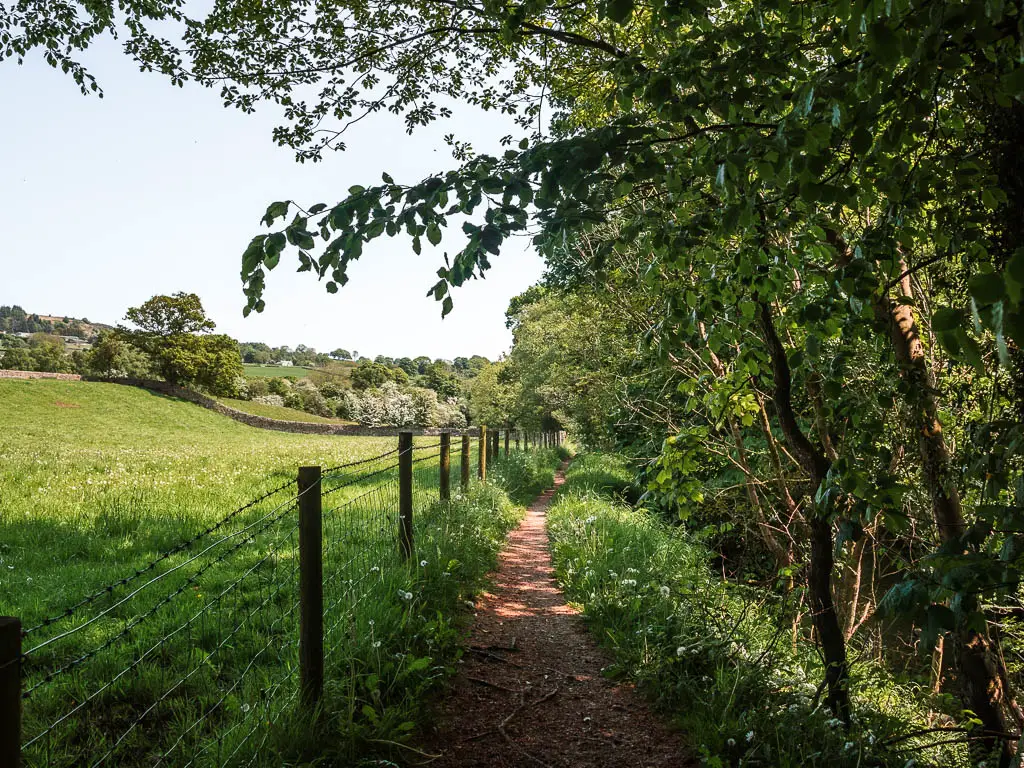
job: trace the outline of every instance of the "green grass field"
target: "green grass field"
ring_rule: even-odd
[[[321,437],[255,429],[189,403],[130,387],[88,382],[0,381],[0,615],[17,615],[31,631],[26,637],[25,765],[52,768],[75,765],[235,765],[259,753],[255,765],[307,760],[298,745],[311,741],[307,717],[294,711],[297,649],[297,552],[294,486],[240,514],[187,548],[177,547],[253,497],[294,478],[298,465],[336,465],[394,450],[397,438]],[[397,482],[389,460],[326,479],[324,503],[325,609],[329,645],[327,706],[343,715],[332,719],[331,743],[348,758],[408,735],[419,715],[421,690],[432,685],[457,642],[451,619],[466,594],[483,578],[517,513],[495,486],[478,487],[449,507],[437,504],[437,462],[423,449],[415,466],[417,555],[408,568],[399,561],[396,535]],[[92,593],[94,597],[65,617],[61,613]],[[436,442],[436,438],[416,438],[418,447]]]
[[[350,425],[358,423],[341,419],[323,417],[296,409],[231,398],[218,398],[219,402],[232,408],[251,414],[279,420],[318,423],[346,424]]]
[[[306,378],[313,369],[301,366],[294,366],[288,367],[276,366],[254,365],[247,364],[243,366],[245,370],[245,376],[250,377],[262,377],[267,378],[282,377]]]

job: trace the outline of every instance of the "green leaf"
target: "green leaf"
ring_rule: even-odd
[[[994,304],[1004,298],[1004,281],[1000,276],[994,273],[975,274],[968,282],[968,289],[979,305],[987,305]]]
[[[428,241],[435,246],[439,244],[442,238],[441,230],[437,223],[432,220],[427,226],[426,233]]]
[[[273,203],[268,207],[262,220],[267,226],[271,226],[277,218],[286,216],[291,201],[279,201]]]
[[[851,150],[858,155],[862,155],[868,152],[872,146],[873,140],[871,133],[862,126],[856,129],[851,136],[850,143]]]
[[[954,331],[962,327],[963,323],[963,316],[960,311],[949,308],[941,308],[934,312],[932,316],[932,328],[934,332]]]
[[[333,281],[328,281],[326,284],[326,289],[328,293],[334,294],[338,292],[338,285]]]
[[[432,659],[429,657],[419,657],[414,659],[407,665],[407,671],[411,672],[420,671],[426,669],[430,666]]]
[[[609,0],[606,13],[608,18],[619,24],[624,24],[632,16],[634,5],[634,0]]]
[[[448,315],[452,311],[453,307],[453,301],[450,296],[446,296],[443,301],[442,306],[442,318]]]

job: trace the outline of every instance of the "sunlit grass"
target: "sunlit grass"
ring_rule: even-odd
[[[597,637],[614,652],[615,663],[607,673],[634,680],[669,715],[677,719],[706,766],[857,766],[968,765],[964,747],[949,745],[943,734],[904,739],[887,747],[886,738],[928,726],[930,708],[941,709],[942,703],[923,686],[895,679],[865,654],[853,665],[855,728],[846,733],[823,705],[820,688],[822,665],[813,645],[804,639],[794,644],[791,606],[767,591],[725,581],[710,569],[711,554],[695,533],[662,522],[656,515],[609,498],[629,475],[625,464],[615,456],[590,454],[576,459],[547,517],[556,570],[570,600],[581,608]],[[926,750],[931,740],[942,745]]]
[[[324,593],[327,670],[322,716],[316,720],[297,704],[297,540],[293,485],[236,516],[188,547],[180,546],[256,496],[294,479],[299,465],[335,466],[393,451],[398,438],[325,437],[258,430],[186,402],[127,387],[83,382],[0,382],[0,614],[20,616],[28,633],[23,741],[45,734],[24,752],[26,766],[53,768],[76,765],[283,765],[330,758],[341,766],[398,749],[427,717],[422,698],[444,677],[458,653],[463,605],[491,569],[505,535],[521,513],[501,488],[506,482],[519,500],[549,481],[556,456],[551,451],[495,463],[490,484],[459,488],[458,451],[452,457],[453,502],[439,504],[435,437],[415,438],[414,557],[403,562],[397,542],[396,456],[325,476],[323,500]],[[66,617],[63,611],[91,594],[95,597]]]

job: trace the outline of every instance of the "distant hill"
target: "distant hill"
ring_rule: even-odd
[[[85,318],[76,318],[68,316],[55,316],[27,312],[19,305],[0,306],[0,333],[20,335],[39,333],[49,333],[67,337],[75,337],[87,342],[95,339],[101,331],[113,329],[111,325],[93,322]]]

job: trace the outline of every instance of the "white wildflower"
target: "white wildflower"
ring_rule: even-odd
[[[635,587],[637,583],[635,579],[624,579],[622,582],[623,586],[630,587]]]
[[[409,592],[399,589],[398,592],[398,596],[400,599],[408,601],[411,600],[413,596],[411,592]]]
[[[420,562],[420,566],[423,567],[427,567],[428,563],[428,561],[427,560],[423,560]]]
[[[731,738],[729,738],[726,743],[727,747],[731,748],[735,747],[736,743],[735,739]]]
[[[667,586],[661,586],[660,589],[661,596],[666,598],[669,597],[670,593],[670,588]]]
[[[677,657],[681,657],[685,655],[686,653],[686,649],[684,646],[681,646],[677,647],[676,652]]]
[[[847,751],[853,750],[856,746],[854,742],[850,741],[846,741],[843,748],[846,752]]]
[[[751,730],[746,734],[745,738],[748,743],[752,742],[753,739],[755,734],[753,730]]]

